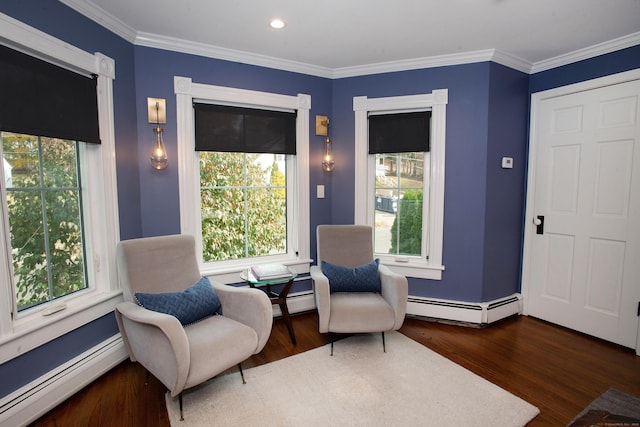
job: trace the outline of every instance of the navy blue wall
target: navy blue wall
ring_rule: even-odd
[[[382,97],[424,93],[443,88],[448,89],[443,263],[447,266],[441,281],[410,279],[410,294],[463,301],[488,301],[518,291],[521,258],[523,205],[526,171],[526,148],[529,95],[534,92],[640,67],[640,46],[530,76],[490,62],[339,79],[333,80],[132,45],[58,2],[47,0],[8,0],[0,3],[0,11],[89,52],[100,51],[116,60],[116,78],[114,85],[116,149],[121,239],[179,232],[178,182],[176,156],[176,117],[173,75],[191,77],[194,82],[287,94],[307,93],[312,97],[310,144],[311,225],[310,230],[312,256],[315,257],[315,226],[322,223],[352,223],[354,215],[354,116],[351,100],[355,96]],[[108,315],[0,366],[1,387],[0,398],[117,332],[113,315]],[[146,115],[146,97],[166,98],[168,111],[165,138],[170,160],[168,170],[157,172],[147,164],[153,133]],[[337,167],[330,173],[323,172],[320,166],[324,138],[314,135],[314,115],[329,115]],[[506,171],[500,168],[501,156],[514,157],[514,168]],[[315,188],[320,184],[325,186],[325,199],[315,199]]]
[[[489,87],[489,125],[487,157],[485,221],[484,234],[484,265],[482,293],[481,301],[490,301],[520,291],[520,263],[523,238],[522,225],[524,212],[526,169],[527,159],[528,75],[500,65],[492,63]],[[503,169],[501,165],[502,157],[512,157],[514,164],[513,169]]]

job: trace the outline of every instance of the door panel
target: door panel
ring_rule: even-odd
[[[640,94],[640,79],[628,82],[542,98],[534,102],[532,110],[532,137],[530,149],[530,177],[527,213],[529,225],[525,231],[525,264],[523,272],[523,288],[526,292],[525,306],[528,314],[635,349],[638,332],[637,308],[640,297],[640,116],[638,109]],[[539,215],[544,216],[544,234],[537,234],[533,219]]]
[[[546,258],[547,267],[546,282],[544,296],[558,301],[564,303],[570,303],[571,299],[571,289],[573,266],[574,242],[574,238],[570,236],[557,235],[549,234],[547,239]]]

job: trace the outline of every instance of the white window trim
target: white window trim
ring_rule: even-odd
[[[199,169],[198,155],[194,149],[194,124],[193,101],[239,105],[257,108],[297,110],[296,127],[297,147],[295,177],[294,182],[287,182],[289,198],[292,193],[297,195],[297,203],[293,208],[293,224],[288,224],[288,234],[293,233],[288,243],[294,247],[288,252],[292,255],[268,257],[269,261],[285,264],[298,273],[308,273],[310,264],[309,237],[310,218],[309,197],[309,112],[311,106],[311,96],[304,94],[292,96],[203,84],[193,83],[191,78],[174,76],[174,91],[176,95],[180,214],[181,233],[194,235],[196,242],[196,248],[199,258],[199,267],[202,274],[209,276],[221,283],[227,284],[240,282],[239,273],[243,270],[256,263],[256,259],[242,259],[230,261],[205,263],[202,258],[202,244]],[[287,168],[293,165],[288,160]]]
[[[115,77],[115,64],[112,59],[100,53],[90,54],[10,17],[0,13],[0,38],[3,44],[80,73],[97,75],[98,109],[101,144],[87,144],[84,154],[90,167],[85,171],[83,188],[88,190],[84,195],[88,201],[84,212],[86,227],[90,230],[92,246],[86,247],[88,272],[93,272],[93,276],[88,278],[90,289],[65,298],[66,308],[50,316],[43,316],[43,310],[59,301],[45,304],[13,320],[11,315],[13,298],[11,290],[3,284],[11,283],[10,274],[11,255],[8,251],[9,237],[0,238],[0,284],[0,348],[0,364],[5,362],[113,311],[115,306],[122,301],[122,293],[118,285],[115,263],[115,248],[119,238],[113,103],[113,81]],[[6,199],[6,193],[3,187],[1,196]]]
[[[375,183],[369,177],[375,176],[375,155],[368,155],[368,113],[373,112],[385,112],[389,113],[431,109],[432,113],[431,122],[429,195],[427,220],[422,223],[428,225],[429,235],[427,252],[429,255],[428,259],[417,257],[404,257],[376,254],[382,262],[393,270],[409,277],[413,277],[440,280],[444,266],[442,262],[444,198],[446,123],[446,106],[448,102],[448,89],[439,89],[427,94],[379,98],[353,97],[353,108],[355,115],[355,206],[354,223],[374,225],[374,204],[371,196],[374,192]]]

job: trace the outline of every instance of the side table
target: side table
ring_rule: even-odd
[[[250,268],[242,272],[240,276],[243,280],[247,282],[251,288],[256,288],[265,292],[270,299],[272,304],[277,304],[280,309],[291,339],[291,342],[295,345],[297,344],[287,305],[287,296],[297,275],[295,272],[290,277],[267,280],[258,280],[254,275]],[[278,285],[284,285],[280,292],[273,291],[271,287]]]

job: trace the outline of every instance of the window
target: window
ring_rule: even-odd
[[[292,182],[295,178],[288,176],[288,171],[295,170],[296,138],[296,113],[290,112],[201,103],[194,103],[195,125],[195,150],[199,156],[201,232],[202,236],[202,258],[205,263],[280,255],[285,257],[289,249],[287,223],[293,223],[293,209],[287,209],[287,182]],[[292,168],[287,168],[287,156],[292,164]]]
[[[423,196],[428,189],[425,180],[425,162],[428,170],[429,152],[406,152],[398,153],[375,154],[376,170],[375,178],[374,239],[374,252],[382,254],[404,255],[420,257],[423,253],[422,248],[423,232],[422,228],[423,216],[423,208],[428,213],[428,205],[423,204],[428,198]],[[423,254],[428,257],[428,253]]]
[[[309,204],[308,145],[310,97],[306,95],[289,96],[192,83],[188,78],[176,77],[174,81],[177,101],[181,224],[181,233],[194,234],[200,257],[201,271],[224,283],[238,283],[241,269],[260,263],[275,262],[286,264],[300,273],[307,272],[309,263]],[[278,136],[265,137],[268,128],[279,129]]]
[[[445,133],[447,90],[437,90],[429,94],[382,98],[354,97],[354,107],[356,126],[356,158],[355,223],[372,225],[375,234],[374,251],[385,265],[408,276],[440,280],[443,268],[442,259]]]
[[[199,152],[203,262],[210,262],[287,254],[287,178],[285,155],[272,154],[209,152]]]
[[[80,170],[80,144],[74,141],[2,132],[2,152],[6,190],[5,206],[9,230],[16,305],[19,312],[87,288],[84,237],[84,227]]]
[[[113,60],[99,53],[93,55],[11,19],[2,18],[7,35],[0,46],[1,73],[0,88],[3,98],[9,93],[13,102],[0,105],[0,129],[3,183],[0,189],[0,260],[0,328],[0,364],[111,312],[122,299],[115,273],[115,249],[119,236],[114,147],[112,82],[115,77]],[[38,60],[41,73],[22,73],[19,84],[6,85],[9,74]],[[33,52],[35,56],[49,58],[47,62],[16,52]],[[50,317],[46,314],[53,305],[63,309]],[[80,92],[73,82],[90,89]],[[54,103],[47,101],[50,96],[56,97]],[[72,125],[64,119],[71,117]]]
[[[374,203],[374,251],[378,253],[419,257],[428,257],[423,243],[429,239],[422,229],[423,218],[428,211],[428,205],[423,205],[423,194],[428,191],[428,180],[424,180],[424,159],[428,156],[430,137],[430,111],[415,111],[411,112],[393,112],[382,114],[370,113],[368,129],[368,153],[375,156],[375,192],[372,196]]]

